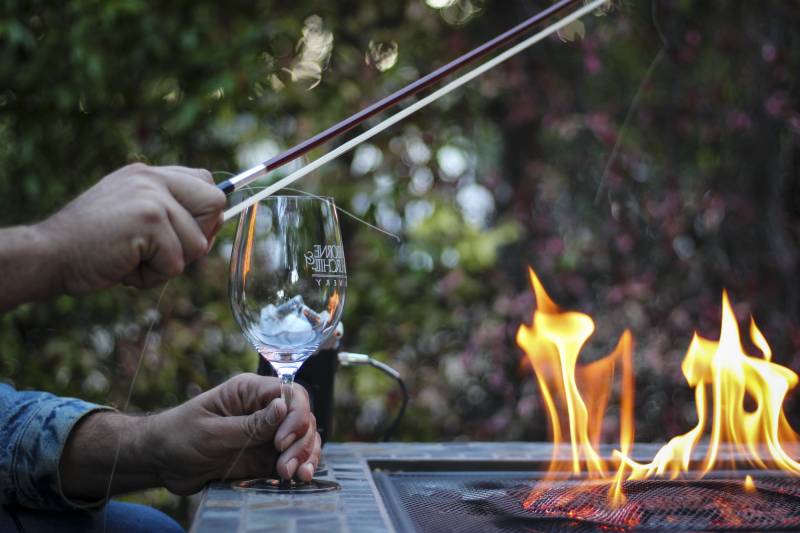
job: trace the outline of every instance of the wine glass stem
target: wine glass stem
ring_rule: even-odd
[[[291,403],[294,375],[293,373],[280,373],[281,393],[281,397],[286,404],[288,409]]]

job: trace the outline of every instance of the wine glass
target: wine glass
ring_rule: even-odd
[[[336,208],[332,198],[297,196],[268,196],[241,213],[233,246],[229,280],[229,296],[234,317],[244,334],[260,355],[270,363],[281,381],[281,396],[288,406],[291,402],[294,376],[305,360],[315,353],[334,331],[340,319],[344,304],[347,282],[345,262]],[[257,479],[235,483],[237,489],[277,492],[316,492],[339,489],[338,483],[319,480],[305,482],[270,479]]]

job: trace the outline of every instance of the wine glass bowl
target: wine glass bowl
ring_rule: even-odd
[[[229,281],[229,297],[234,318],[248,340],[262,357],[269,362],[281,380],[281,395],[289,406],[294,376],[304,361],[314,354],[331,335],[339,322],[344,305],[347,283],[345,260],[335,204],[331,198],[296,196],[269,196],[242,212],[240,216],[232,252]],[[296,483],[290,487],[275,480],[254,480],[242,483],[238,487],[250,490],[273,490],[277,483],[286,491],[299,492],[301,484]]]

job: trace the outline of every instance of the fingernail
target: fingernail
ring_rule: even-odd
[[[293,477],[297,468],[298,462],[298,461],[295,457],[288,462],[286,467],[287,469],[288,477],[291,478]]]
[[[280,441],[279,450],[281,452],[286,450],[293,443],[295,439],[295,434],[291,433],[285,437]]]
[[[278,399],[273,400],[272,404],[267,411],[267,423],[271,426],[276,426],[280,420],[281,416],[281,406],[282,400]]]
[[[315,467],[312,463],[308,462],[309,463],[306,463],[301,467],[304,473],[306,478],[309,480],[314,477],[313,476],[315,471]]]

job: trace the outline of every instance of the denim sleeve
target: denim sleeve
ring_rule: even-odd
[[[104,502],[74,502],[67,499],[60,490],[59,463],[63,449],[71,429],[80,418],[91,412],[108,408],[72,398],[59,397],[45,392],[27,391],[17,391],[8,385],[0,384],[0,505],[17,505],[38,509],[66,509],[99,505]]]

